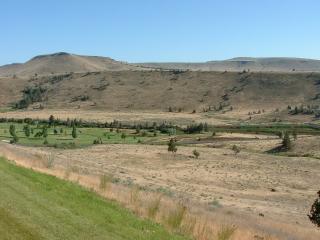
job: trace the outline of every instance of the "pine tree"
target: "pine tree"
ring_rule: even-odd
[[[73,138],[77,138],[77,131],[75,125],[73,125],[72,130],[72,136]]]
[[[30,126],[29,125],[25,125],[24,128],[24,132],[26,137],[29,137],[30,135]]]
[[[9,132],[12,137],[16,135],[15,129],[15,125],[10,125],[9,130]]]
[[[42,130],[42,134],[43,138],[47,138],[48,134],[47,128],[45,125]]]
[[[290,150],[292,146],[291,143],[290,137],[288,132],[285,132],[283,139],[282,144],[283,149],[288,150]]]
[[[12,136],[13,140],[12,138],[11,142],[14,143],[18,142],[19,139],[17,135],[16,134],[15,125],[10,125],[9,131],[11,136]]]
[[[53,115],[50,115],[49,120],[49,126],[51,127],[54,123],[55,119]]]

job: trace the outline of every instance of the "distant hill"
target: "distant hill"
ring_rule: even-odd
[[[241,57],[220,61],[210,61],[202,63],[181,63],[177,62],[159,63],[138,63],[135,65],[145,67],[165,69],[176,69],[198,71],[230,71],[237,72],[241,71],[264,72],[320,72],[320,60],[307,59],[299,58],[258,58]]]
[[[242,57],[219,61],[213,61],[194,63],[169,62],[167,63],[130,63],[118,61],[107,57],[93,56],[84,56],[62,52],[45,55],[40,55],[33,58],[25,63],[17,63],[1,66],[0,67],[0,77],[10,77],[15,76],[28,77],[36,75],[46,75],[72,73],[96,72],[111,71],[142,70],[151,70],[156,69],[169,70],[173,70],[210,71],[223,71],[240,72],[244,71],[257,72],[320,72],[320,60],[297,58],[256,58]]]
[[[91,56],[84,56],[78,55],[62,52],[59,53],[56,53],[47,55],[43,55],[37,56],[33,58],[25,63],[21,64],[13,64],[7,65],[0,67],[0,76],[14,76],[12,75],[24,76],[43,75],[58,74],[74,72],[93,72],[108,71],[131,70],[141,70],[144,68],[131,65],[127,63],[117,61],[110,58],[105,57]]]

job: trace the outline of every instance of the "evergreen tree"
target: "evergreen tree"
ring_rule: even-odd
[[[10,125],[9,130],[9,132],[12,137],[16,135],[15,129],[15,125]]]
[[[43,138],[47,138],[48,135],[48,131],[46,126],[44,126],[42,130],[42,134]]]
[[[282,144],[283,149],[288,150],[290,150],[292,146],[291,147],[291,142],[290,137],[288,132],[285,132],[283,139]]]
[[[49,119],[48,123],[49,121],[49,126],[51,127],[54,123],[55,119],[53,115],[50,115]]]
[[[29,125],[25,125],[24,128],[24,132],[26,137],[29,137],[30,135],[30,126]]]
[[[72,130],[72,136],[73,138],[77,138],[77,131],[75,125],[73,125]]]
[[[17,135],[16,136],[16,132],[15,125],[10,125],[9,129],[10,135],[11,135],[13,139],[12,138],[11,142],[14,143],[18,142],[19,139]]]

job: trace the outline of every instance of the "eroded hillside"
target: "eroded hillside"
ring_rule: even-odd
[[[0,80],[1,103],[2,107],[14,106],[14,104],[28,97],[30,102],[25,107],[33,108],[41,105],[45,108],[72,108],[118,110],[154,110],[180,112],[189,112],[194,110],[198,112],[226,112],[230,113],[256,111],[272,111],[278,108],[285,108],[289,105],[293,106],[303,104],[317,108],[320,102],[320,74],[312,73],[251,73],[217,72],[167,71],[111,71],[107,72],[83,73],[71,73],[60,75],[41,76],[28,78],[4,78]]]

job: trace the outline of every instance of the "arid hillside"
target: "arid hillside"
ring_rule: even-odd
[[[286,109],[288,105],[294,106],[302,104],[317,109],[320,102],[320,74],[314,73],[247,73],[225,72],[161,71],[109,71],[105,72],[85,73],[71,73],[60,75],[39,76],[28,78],[0,78],[0,102],[2,108],[11,106],[24,100],[29,101],[24,107],[35,108],[41,104],[44,108],[98,109],[115,111],[120,110],[147,110],[181,112],[199,112],[236,114],[240,112],[264,113],[276,111],[278,109]]]
[[[61,52],[57,53],[37,56],[33,58],[25,63],[21,64],[11,64],[0,67],[0,76],[11,76],[15,75],[22,76],[48,75],[55,74],[61,74],[73,72],[83,72],[106,71],[133,70],[140,70],[144,67],[138,67],[128,64],[124,62],[120,62],[107,57],[91,56],[83,56]]]
[[[228,60],[193,64],[144,64],[140,66],[117,61],[110,58],[91,56],[83,56],[61,52],[53,54],[37,56],[23,64],[13,64],[0,67],[0,108],[33,109],[42,108],[123,111],[142,111],[200,113],[212,114],[217,113],[236,119],[240,117],[245,118],[273,119],[275,115],[282,119],[288,114],[288,104],[293,108],[298,107],[295,115],[308,114],[314,116],[319,112],[320,98],[320,73],[316,73],[320,68],[320,61],[315,60],[292,58],[236,58]],[[158,69],[160,68],[175,68],[171,70]],[[189,69],[198,71],[185,70]]]

